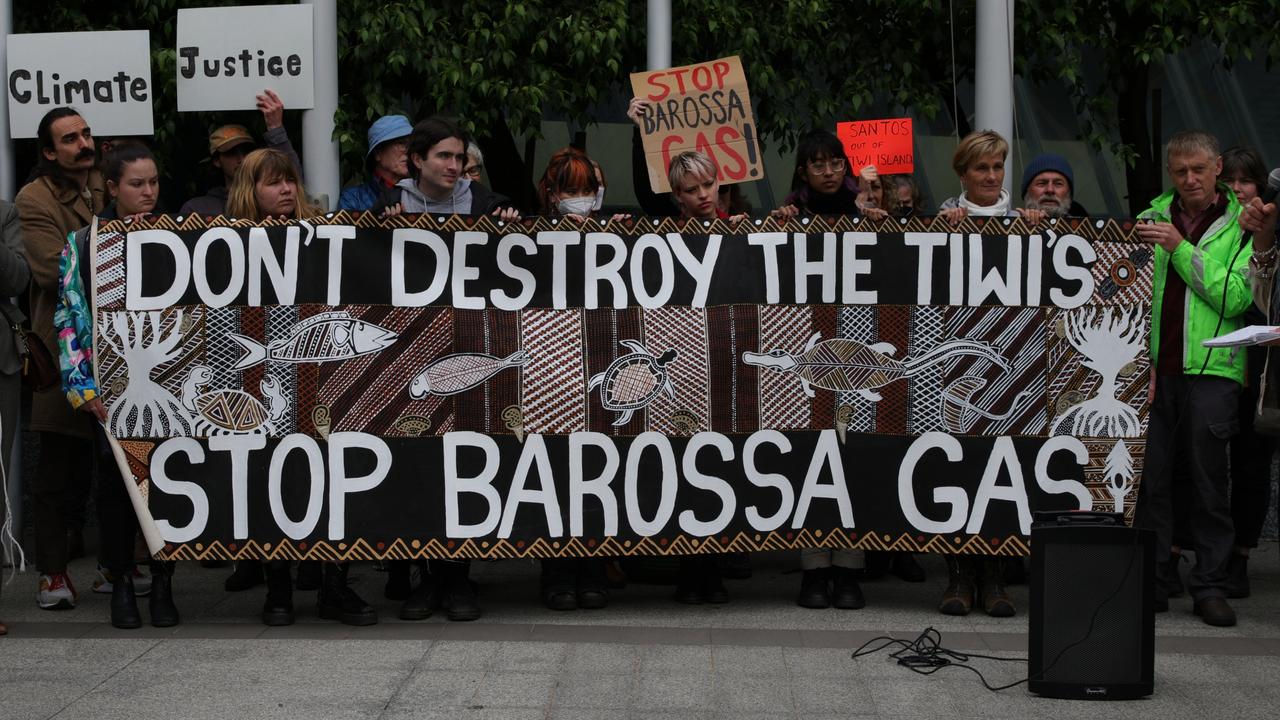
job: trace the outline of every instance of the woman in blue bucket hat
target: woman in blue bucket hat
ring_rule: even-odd
[[[407,149],[407,140],[412,131],[412,127],[408,119],[401,115],[387,115],[377,119],[368,129],[368,149],[366,157],[366,167],[372,176],[367,182],[342,191],[339,201],[339,209],[351,211],[365,211],[371,208],[386,189],[409,176]]]

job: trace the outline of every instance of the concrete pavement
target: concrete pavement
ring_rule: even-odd
[[[1185,597],[1157,621],[1156,695],[1144,701],[1104,703],[1071,702],[1031,697],[1023,687],[991,694],[972,673],[952,667],[925,678],[893,663],[883,654],[853,661],[850,651],[876,635],[912,638],[931,625],[942,632],[944,645],[960,651],[1026,657],[1026,618],[944,617],[933,608],[946,576],[939,558],[925,558],[927,583],[909,584],[892,578],[863,585],[870,605],[861,611],[804,610],[792,603],[799,581],[794,554],[755,555],[752,579],[728,582],[734,601],[724,606],[681,606],[669,600],[670,587],[634,583],[614,594],[608,610],[555,613],[537,602],[537,563],[524,561],[473,564],[486,616],[477,623],[450,623],[439,617],[410,624],[395,619],[396,604],[381,598],[383,575],[364,565],[353,571],[354,585],[382,613],[379,626],[352,628],[316,619],[310,593],[298,593],[299,624],[288,628],[265,628],[256,621],[263,590],[228,595],[220,587],[228,571],[182,565],[174,585],[185,622],[175,629],[114,630],[107,622],[107,596],[89,593],[93,563],[79,560],[71,569],[82,598],[77,610],[52,613],[34,607],[34,573],[21,575],[3,587],[0,612],[12,635],[0,639],[0,718],[676,718],[879,718],[1272,717],[1280,694],[1280,554],[1270,542],[1252,560],[1255,596],[1234,603],[1241,620],[1235,628],[1208,628],[1192,615]],[[993,685],[1026,676],[1021,663],[977,662]],[[1020,611],[1026,611],[1026,587],[1013,589]]]

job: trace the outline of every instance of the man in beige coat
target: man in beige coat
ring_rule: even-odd
[[[59,354],[52,317],[58,300],[60,255],[70,233],[87,225],[104,206],[104,182],[96,167],[95,143],[87,123],[76,111],[65,107],[52,109],[42,118],[38,130],[39,159],[31,181],[21,189],[15,200],[22,226],[26,253],[31,273],[30,301],[32,330],[44,341],[55,358]],[[33,395],[31,430],[40,432],[40,466],[29,482],[36,537],[36,563],[41,575],[36,603],[43,609],[67,609],[75,606],[76,592],[66,572],[68,560],[66,498],[73,487],[85,493],[92,468],[93,448],[89,415],[74,412],[59,386]]]

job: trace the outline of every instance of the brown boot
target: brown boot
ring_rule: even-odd
[[[958,555],[950,555],[946,557],[949,579],[949,584],[943,594],[939,607],[941,613],[951,615],[967,615],[971,610],[974,602],[975,586],[972,558]]]
[[[1011,617],[1015,615],[1016,609],[1004,586],[1004,570],[1002,558],[984,558],[982,562],[981,589],[981,598],[983,609],[991,617]]]

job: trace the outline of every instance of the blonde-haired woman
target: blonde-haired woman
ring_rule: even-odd
[[[1009,144],[1000,134],[990,130],[972,132],[962,139],[953,156],[952,166],[960,181],[962,188],[961,194],[945,201],[940,205],[938,214],[954,224],[967,216],[992,217],[1009,217],[1021,215],[1029,221],[1037,224],[1045,218],[1044,211],[1013,208],[1010,194],[1003,188]]]
[[[294,164],[284,153],[271,149],[259,149],[248,154],[237,170],[229,190],[226,208],[229,217],[257,221],[269,218],[299,219],[319,215],[323,211],[308,201],[302,181]]]

